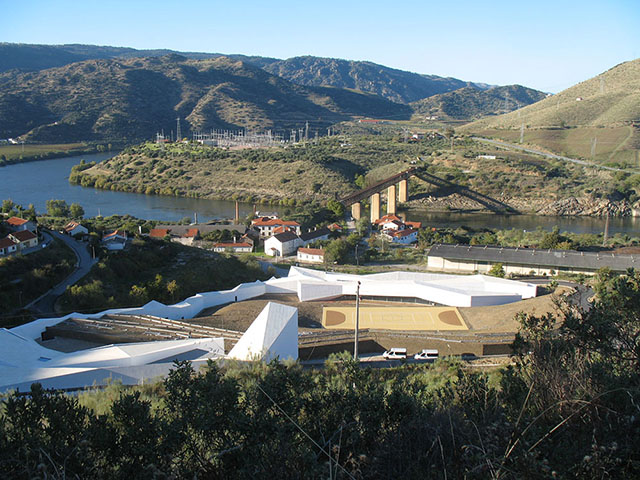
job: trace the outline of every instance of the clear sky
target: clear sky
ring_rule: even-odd
[[[111,0],[0,0],[0,42],[50,44],[76,43],[130,47],[144,49],[166,48],[181,51],[235,53],[283,58],[308,55],[370,61],[399,69],[501,85],[516,83],[554,93],[600,73],[621,62],[640,57],[640,0],[594,0],[482,1],[478,0],[440,1],[422,0],[378,1],[321,0],[314,2],[295,1],[213,0],[181,1]]]

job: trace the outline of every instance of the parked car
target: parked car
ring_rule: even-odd
[[[414,355],[414,359],[417,360],[434,360],[438,358],[439,357],[439,353],[437,349],[424,349]]]
[[[383,353],[383,357],[390,360],[395,359],[406,359],[407,357],[407,349],[405,348],[391,348]]]

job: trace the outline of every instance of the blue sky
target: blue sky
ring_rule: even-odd
[[[493,84],[520,84],[550,92],[556,92],[600,73],[621,62],[640,57],[640,0],[583,1],[541,0],[536,2],[502,1],[377,1],[322,0],[317,2],[283,1],[211,1],[61,0],[0,0],[0,41],[9,42],[53,44],[74,43],[255,55],[285,58],[301,55],[311,55],[369,61],[400,69]]]

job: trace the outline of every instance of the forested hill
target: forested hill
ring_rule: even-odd
[[[436,95],[411,103],[415,113],[421,116],[435,116],[440,120],[470,121],[490,115],[496,115],[510,112],[527,105],[540,101],[546,97],[546,93],[518,85],[510,85],[483,90],[473,87],[465,87],[454,91]]]
[[[195,60],[176,55],[160,57],[86,60],[55,68],[32,72],[9,71],[0,74],[0,138],[24,135],[27,140],[51,142],[116,138],[130,140],[150,138],[158,131],[175,129],[176,116],[182,119],[183,134],[193,130],[217,128],[240,129],[285,129],[302,127],[308,121],[312,131],[357,115],[399,119],[411,117],[411,108],[374,95],[328,87],[303,87],[272,75],[255,66],[225,57]]]

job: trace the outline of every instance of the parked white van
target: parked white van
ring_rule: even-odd
[[[437,349],[424,349],[414,355],[414,359],[417,360],[434,360],[438,358],[439,357],[439,353]]]
[[[407,357],[407,349],[405,348],[391,348],[383,353],[383,357],[387,359],[406,359]]]

